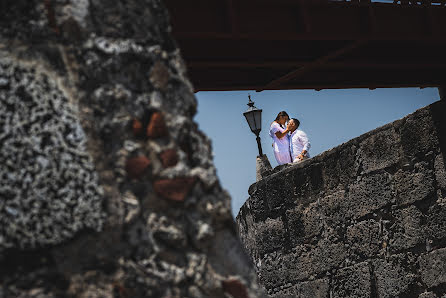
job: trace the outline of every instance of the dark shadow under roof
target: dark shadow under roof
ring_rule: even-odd
[[[330,88],[429,87],[446,86],[446,1],[436,1],[432,4],[381,3],[365,1],[291,0],[189,0],[165,0],[171,15],[173,34],[179,45],[188,68],[189,75],[197,91],[216,90],[320,89]]]

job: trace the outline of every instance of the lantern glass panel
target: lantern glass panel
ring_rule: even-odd
[[[258,110],[254,111],[254,118],[255,126],[254,126],[256,131],[260,132],[261,128],[261,118],[262,110]]]
[[[256,134],[260,132],[261,128],[261,116],[262,110],[261,110],[255,109],[257,110],[252,110],[248,112],[245,112],[244,115],[252,132]]]
[[[251,112],[244,113],[244,115],[246,119],[251,130],[253,131],[255,127],[255,121],[254,114],[251,110]]]

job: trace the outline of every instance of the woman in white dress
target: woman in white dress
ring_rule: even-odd
[[[290,123],[285,127],[286,122],[288,122],[289,118],[288,114],[284,111],[280,111],[275,120],[271,124],[269,134],[273,140],[273,149],[276,160],[279,165],[292,162],[291,158],[289,138],[288,132],[291,130]]]

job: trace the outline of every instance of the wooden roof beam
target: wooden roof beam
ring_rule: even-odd
[[[316,84],[318,83],[311,84],[307,84],[282,86],[280,90],[305,90],[312,89],[318,91],[325,89],[366,89],[389,88],[420,88],[420,89],[432,87],[439,87],[442,85],[437,83],[427,84],[403,83],[363,83],[341,84]],[[239,86],[209,86],[205,88],[198,88],[193,92],[208,91],[223,91],[246,90],[255,90],[257,86],[255,85],[241,85]],[[267,90],[277,90],[279,89],[264,89]]]
[[[239,26],[237,18],[236,10],[234,6],[234,1],[232,0],[226,0],[226,7],[228,22],[230,31],[233,36],[237,36],[239,32]]]
[[[365,44],[369,40],[365,39],[361,39],[351,43],[346,46],[339,49],[329,54],[319,58],[314,61],[307,64],[283,76],[268,83],[263,87],[255,91],[260,92],[267,89],[275,88],[280,85],[286,82],[297,78],[314,69],[319,67],[330,60],[338,57],[344,54],[348,53]]]

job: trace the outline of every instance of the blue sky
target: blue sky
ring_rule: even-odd
[[[300,129],[306,132],[312,144],[310,154],[314,156],[373,129],[398,119],[438,100],[439,96],[436,88],[396,88],[392,89],[350,89],[314,91],[310,90],[270,91],[259,92],[251,91],[200,92],[196,94],[198,102],[198,113],[195,118],[201,130],[205,132],[211,139],[214,153],[214,161],[221,184],[232,196],[232,209],[234,218],[248,197],[248,187],[255,182],[255,169],[258,152],[255,136],[250,130],[243,114],[247,109],[248,95],[249,93],[256,107],[263,110],[262,117],[262,130],[260,134],[263,150],[273,167],[278,166],[272,151],[271,140],[268,134],[270,124],[275,118],[278,112],[285,110],[291,117],[298,118],[301,123]]]

